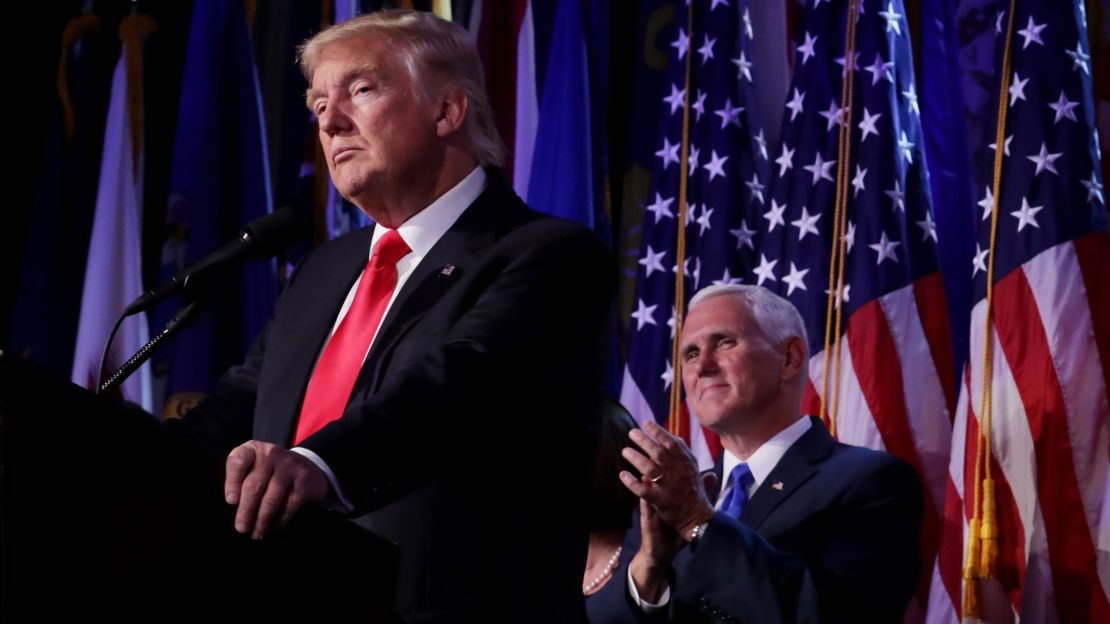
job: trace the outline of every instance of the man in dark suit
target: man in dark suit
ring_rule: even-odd
[[[639,532],[630,538],[639,548],[621,579],[627,582],[622,604],[610,604],[607,613],[612,621],[671,618],[676,621],[796,622],[801,621],[900,621],[916,586],[919,570],[919,537],[923,503],[918,477],[909,465],[888,454],[834,442],[820,420],[799,415],[809,365],[804,325],[791,303],[757,286],[730,285],[706,288],[692,299],[679,342],[683,381],[689,402],[699,421],[719,435],[726,452],[716,475],[702,476],[683,441],[652,423],[630,435],[638,449],[625,448],[625,456],[644,476],[637,478],[625,471],[620,479],[641,498]],[[719,482],[724,486],[715,508],[706,492]]]
[[[302,47],[301,66],[310,83],[306,103],[319,119],[319,136],[336,188],[378,224],[328,243],[311,253],[294,274],[269,324],[242,365],[227,372],[214,395],[174,427],[213,449],[228,452],[225,499],[237,508],[235,528],[258,539],[285,522],[305,502],[332,503],[401,547],[397,610],[405,621],[580,621],[584,619],[580,583],[585,556],[584,506],[602,397],[602,337],[614,278],[604,245],[586,228],[529,211],[495,169],[502,157],[473,43],[462,28],[421,12],[389,11],[365,15],[322,32]]]

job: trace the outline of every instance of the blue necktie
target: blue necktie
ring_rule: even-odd
[[[722,506],[722,511],[731,517],[738,520],[748,499],[747,489],[754,482],[754,478],[749,467],[746,463],[740,463],[732,469],[730,476],[731,488]]]

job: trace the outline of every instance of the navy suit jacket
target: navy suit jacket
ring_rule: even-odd
[[[608,253],[597,237],[584,227],[530,211],[494,170],[485,189],[414,270],[388,311],[342,417],[301,443],[328,462],[364,525],[402,547],[396,609],[405,621],[581,621],[585,618],[580,586],[588,535],[582,515],[593,465],[581,458],[592,457],[603,397],[603,332],[615,278]],[[309,376],[347,293],[367,262],[372,230],[367,228],[323,245],[308,256],[291,279],[268,326],[252,348],[244,364],[226,372],[214,394],[173,427],[222,454],[249,438],[290,446]]]
[[[679,553],[672,565],[671,601],[663,619],[682,622],[900,622],[914,592],[920,571],[920,534],[923,506],[919,477],[908,464],[886,453],[834,442],[822,422],[814,417],[812,427],[791,446],[745,506],[739,522],[720,512],[714,515],[702,538]],[[626,567],[613,580],[623,590],[605,595],[605,604],[591,605],[591,622],[638,622],[647,620],[629,598]],[[623,548],[634,550],[640,546],[639,521],[637,516]]]

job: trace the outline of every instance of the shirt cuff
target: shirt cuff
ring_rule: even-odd
[[[631,566],[628,566],[627,579],[627,584],[629,593],[633,601],[645,615],[652,615],[659,612],[667,607],[670,599],[669,584],[665,580],[662,594],[657,603],[650,602],[641,598],[633,580]]]
[[[330,468],[322,458],[314,452],[304,447],[293,447],[291,451],[303,456],[313,462],[325,475],[331,486],[331,490],[334,495],[333,500],[329,501],[336,510],[348,513],[353,510],[354,507],[344,493],[336,477]]]

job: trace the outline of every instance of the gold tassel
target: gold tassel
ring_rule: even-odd
[[[970,617],[981,617],[981,604],[979,598],[979,588],[978,579],[980,575],[979,564],[981,560],[980,523],[978,518],[973,517],[969,522],[967,556],[963,574],[965,580],[964,587],[964,604],[963,613],[965,618]]]
[[[972,518],[969,524],[968,537],[967,556],[964,569],[964,578],[970,580],[980,577],[981,546],[980,537],[981,537],[980,524],[979,518]]]
[[[979,582],[975,579],[968,579],[965,585],[964,595],[963,614],[964,619],[969,618],[981,619],[982,615],[982,607],[979,594]]]
[[[995,501],[995,481],[989,477],[983,480],[982,520],[979,531],[981,546],[981,555],[979,571],[980,578],[996,578],[999,557],[999,529],[996,516]]]

